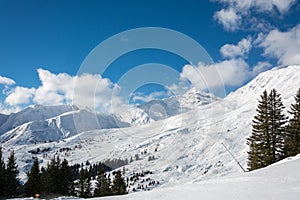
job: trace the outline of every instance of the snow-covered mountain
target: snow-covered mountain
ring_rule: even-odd
[[[47,106],[37,105],[25,109],[25,110],[0,118],[2,122],[0,128],[0,141],[4,144],[7,140],[11,144],[26,144],[57,141],[73,136],[79,133],[92,130],[113,128],[130,126],[129,124],[119,121],[115,116],[98,114],[85,109],[80,109],[75,106],[64,105],[56,106]]]
[[[138,124],[138,125],[151,123],[151,122],[160,120],[183,113],[193,110],[201,106],[209,104],[216,101],[221,100],[212,94],[202,92],[194,88],[192,88],[182,95],[174,96],[165,99],[159,100],[153,100],[144,104],[138,106],[130,110],[131,120],[131,124]]]
[[[4,134],[4,133],[17,127],[28,122],[43,120],[45,120],[62,114],[68,112],[79,109],[75,106],[66,105],[50,106],[35,105],[27,108],[17,113],[12,113],[11,115],[2,117],[1,115],[0,118],[0,135]]]
[[[275,88],[281,93],[283,102],[288,109],[290,104],[294,102],[293,98],[300,86],[300,66],[289,66],[284,68],[278,68],[262,73],[246,85],[232,93],[222,100],[208,101],[200,100],[198,106],[176,115],[169,115],[165,118],[157,121],[153,120],[150,124],[120,128],[100,129],[84,129],[84,125],[90,120],[85,116],[78,115],[78,121],[83,120],[82,125],[76,124],[68,128],[59,125],[65,118],[66,113],[42,121],[47,124],[46,129],[52,124],[60,130],[61,135],[65,134],[75,126],[83,127],[79,133],[69,135],[62,140],[44,143],[18,142],[23,141],[21,135],[28,132],[24,131],[19,135],[15,127],[14,133],[4,133],[5,139],[2,145],[6,158],[13,147],[16,152],[20,169],[24,172],[30,168],[33,156],[37,156],[43,161],[42,165],[46,165],[47,161],[55,155],[68,159],[71,164],[88,162],[93,163],[113,158],[126,159],[134,158],[139,154],[139,159],[135,159],[124,167],[128,176],[135,172],[152,170],[151,179],[159,181],[161,186],[171,186],[205,180],[224,176],[243,171],[223,146],[223,143],[239,161],[244,168],[246,168],[248,148],[246,144],[246,139],[251,132],[251,122],[256,112],[257,100],[265,89]],[[186,99],[181,98],[180,106],[191,102],[188,108],[195,105],[194,100],[187,95]],[[162,106],[168,114],[167,108],[171,108],[165,100],[157,104]],[[31,121],[22,125],[24,130],[30,130],[29,126],[34,126]],[[70,110],[71,114],[84,112],[80,110]],[[140,110],[150,110],[145,104]],[[71,149],[67,153],[61,149]],[[39,148],[41,152],[33,154]],[[20,178],[25,177],[23,172]],[[7,136],[15,135],[13,138]],[[43,150],[47,152],[46,156]],[[138,184],[146,184],[142,182]]]

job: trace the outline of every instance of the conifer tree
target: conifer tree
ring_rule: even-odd
[[[17,177],[19,173],[15,155],[14,151],[12,151],[9,158],[8,159],[6,173],[6,195],[9,197],[14,197],[18,195],[18,190],[20,186],[20,183],[18,177]]]
[[[110,181],[105,172],[103,168],[102,167],[99,171],[97,179],[97,182],[96,187],[94,192],[94,196],[96,197],[100,197],[107,196],[111,195],[111,190]]]
[[[269,120],[270,118],[270,129],[271,149],[271,163],[274,163],[282,159],[284,154],[284,145],[285,129],[285,125],[287,121],[287,118],[283,113],[284,106],[283,105],[280,94],[275,90],[277,89],[272,89],[268,98],[270,115]]]
[[[295,98],[295,103],[291,105],[289,113],[291,114],[291,119],[290,117],[289,123],[287,127],[286,139],[285,140],[285,155],[286,157],[291,156],[293,156],[299,153],[300,153],[300,87],[294,98]]]
[[[254,118],[252,128],[252,132],[251,136],[247,139],[247,143],[251,149],[248,153],[248,162],[249,170],[252,170],[267,166],[273,163],[278,161],[283,158],[284,144],[285,128],[286,118],[283,112],[284,107],[279,93],[274,89],[272,89],[269,95],[264,91],[259,102],[257,110],[257,114]]]
[[[261,96],[258,106],[257,111],[257,115],[254,117],[252,127],[252,132],[251,136],[247,139],[247,145],[248,143],[250,149],[248,153],[248,164],[249,170],[254,170],[268,165],[271,164],[271,159],[265,156],[270,155],[271,151],[270,146],[269,125],[268,96],[266,89]]]
[[[44,177],[43,175],[44,190],[46,194],[59,194],[59,188],[61,175],[60,172],[60,161],[59,157],[53,157],[55,158],[51,159],[50,163],[48,163],[46,171]]]
[[[5,165],[5,164],[2,153],[2,148],[0,145],[0,200],[3,196],[4,198],[5,184],[6,186],[5,177],[6,172]]]
[[[31,171],[27,174],[28,178],[28,180],[25,184],[25,191],[27,196],[32,196],[38,193],[41,193],[42,188],[41,179],[41,175],[39,167],[39,163],[37,158],[35,158],[34,162],[31,168]]]
[[[59,189],[59,193],[63,195],[71,195],[69,194],[73,193],[73,179],[71,170],[66,159],[65,158],[61,164],[60,171]]]
[[[126,184],[124,179],[123,179],[121,171],[117,171],[116,173],[115,171],[115,176],[113,181],[112,190],[112,194],[115,195],[122,195],[127,194],[126,188]]]
[[[90,177],[88,172],[87,169],[82,169],[80,172],[79,176],[79,180],[78,184],[79,190],[78,192],[80,197],[82,197],[86,198],[91,196],[91,182],[90,184],[91,177]]]

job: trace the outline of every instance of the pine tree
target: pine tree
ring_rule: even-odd
[[[126,188],[126,184],[124,179],[123,179],[121,171],[117,171],[116,173],[115,171],[115,176],[113,181],[112,190],[112,194],[117,195],[122,195],[127,194]]]
[[[270,117],[270,129],[271,149],[271,163],[274,163],[280,160],[284,157],[284,149],[285,129],[285,125],[287,121],[287,117],[283,114],[283,110],[284,108],[280,95],[276,90],[277,89],[272,89],[268,98],[269,103]]]
[[[79,186],[78,190],[79,188],[78,192],[80,197],[85,197],[83,198],[91,197],[91,182],[90,184],[91,177],[90,177],[87,169],[82,169],[80,172],[79,177],[78,188]]]
[[[252,134],[247,140],[250,150],[248,153],[248,162],[249,170],[253,170],[270,165],[271,164],[278,161],[283,158],[284,145],[285,129],[285,124],[287,119],[283,113],[284,107],[279,93],[274,89],[272,89],[269,95],[264,91],[259,102],[257,110],[257,114],[254,118],[252,128]]]
[[[97,179],[97,182],[96,187],[94,192],[94,196],[96,197],[100,197],[107,196],[111,195],[111,190],[110,181],[106,174],[105,173],[104,169],[100,169],[99,172]]]
[[[291,105],[289,113],[291,114],[291,119],[290,117],[289,123],[287,127],[287,130],[285,142],[285,155],[286,157],[293,156],[299,153],[300,153],[300,87],[294,98],[295,98],[295,104],[293,104]]]
[[[27,196],[32,196],[38,193],[41,193],[42,188],[41,181],[41,175],[39,167],[39,163],[37,158],[35,158],[33,165],[32,164],[31,171],[26,175],[28,176],[28,180],[25,184],[25,191]]]
[[[5,184],[6,186],[5,177],[6,171],[5,167],[5,163],[2,155],[2,148],[0,145],[0,198],[1,200],[3,196],[4,198]]]
[[[59,192],[62,195],[71,195],[69,194],[73,193],[73,179],[71,170],[66,159],[65,158],[61,164],[60,169]]]
[[[60,171],[60,161],[59,157],[53,157],[55,158],[51,159],[50,163],[48,163],[46,171],[44,177],[43,175],[44,192],[47,194],[59,194],[59,188],[61,176]]]
[[[9,158],[8,158],[6,174],[6,195],[9,197],[13,197],[17,196],[20,185],[19,179],[17,177],[19,173],[15,155],[14,151],[12,151]]]
[[[271,151],[269,147],[270,147],[269,125],[268,96],[267,91],[264,91],[259,102],[257,110],[257,115],[253,118],[252,132],[251,136],[247,139],[247,145],[248,143],[250,149],[248,153],[248,164],[249,170],[254,170],[268,165],[272,163],[269,157],[265,156],[270,155]]]

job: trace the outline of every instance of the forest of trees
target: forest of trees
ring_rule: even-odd
[[[280,94],[274,89],[272,89],[269,94],[265,90],[260,97],[256,115],[254,118],[252,128],[252,133],[248,139],[247,137],[247,144],[249,145],[250,149],[248,153],[248,169],[253,170],[265,167],[282,159],[300,153],[300,88],[295,96],[295,103],[291,105],[289,112],[291,116],[289,120],[284,114],[284,108]]]
[[[43,197],[72,196],[77,196],[86,198],[93,197],[97,197],[113,195],[120,195],[127,194],[127,186],[123,177],[121,171],[116,171],[111,174],[115,177],[111,179],[109,173],[112,169],[101,163],[92,165],[89,164],[84,167],[78,164],[69,167],[68,161],[65,158],[62,162],[58,157],[51,159],[46,168],[39,166],[39,160],[35,158],[31,169],[27,174],[28,178],[25,184],[21,186],[18,176],[19,173],[15,155],[13,150],[6,164],[5,161],[4,163],[1,146],[0,148],[0,199],[4,198],[21,197],[31,197],[38,193]],[[91,180],[95,179],[96,186],[92,188]]]

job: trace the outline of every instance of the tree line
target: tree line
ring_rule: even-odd
[[[297,155],[300,151],[300,87],[296,94],[294,97],[295,103],[291,105],[288,111],[290,115],[290,120],[284,113],[285,108],[282,102],[281,96],[276,89],[272,89],[269,93],[265,90],[258,101],[257,113],[254,117],[252,124],[252,132],[249,138],[247,138],[247,144],[249,145],[248,158],[248,169],[253,170],[265,167],[287,157]]]
[[[101,163],[92,165],[89,164],[89,168],[82,165],[77,164],[70,166],[65,158],[62,162],[58,157],[53,157],[47,165],[47,167],[40,167],[38,158],[35,158],[31,169],[27,174],[28,180],[22,185],[18,177],[19,172],[14,151],[12,151],[6,163],[4,163],[1,146],[0,149],[0,199],[4,198],[21,197],[30,197],[39,194],[43,197],[70,196],[75,196],[87,198],[92,197],[99,197],[113,195],[120,195],[127,194],[127,186],[122,175],[121,171],[116,171],[111,174],[115,177],[111,179],[109,171],[113,169]],[[92,187],[91,181],[94,180],[95,186]]]

